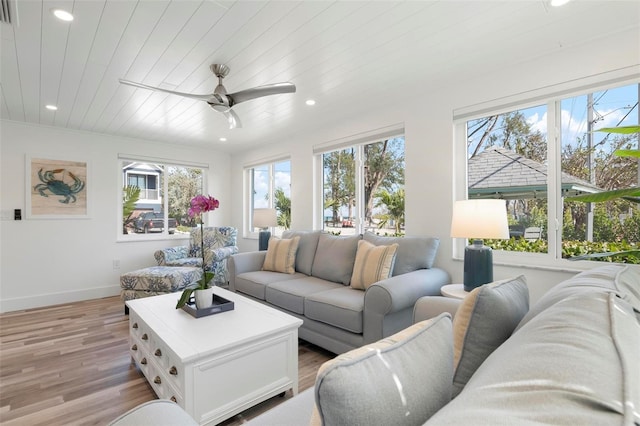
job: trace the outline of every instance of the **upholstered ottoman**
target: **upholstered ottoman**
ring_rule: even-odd
[[[120,276],[121,296],[123,301],[175,292],[183,290],[186,286],[202,278],[202,269],[197,267],[185,267],[153,266],[129,272]],[[125,305],[125,314],[128,314],[128,309]]]

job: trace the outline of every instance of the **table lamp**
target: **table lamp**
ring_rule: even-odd
[[[464,276],[463,283],[465,291],[470,291],[479,286],[493,281],[493,271],[492,252],[491,248],[484,245],[482,239],[509,239],[509,234],[505,200],[491,199],[483,199],[481,200],[468,200],[456,201],[454,205],[451,232],[451,237],[473,239],[473,243],[465,248],[464,261]]]
[[[258,208],[253,210],[253,227],[261,229],[259,233],[259,250],[262,251],[267,250],[271,233],[267,228],[277,226],[277,213],[275,208]]]

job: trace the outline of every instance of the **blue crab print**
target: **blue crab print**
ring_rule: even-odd
[[[41,182],[44,182],[34,186],[34,190],[37,190],[42,197],[49,197],[44,191],[49,191],[51,194],[64,197],[58,201],[65,204],[76,203],[76,197],[74,194],[81,192],[84,188],[85,184],[82,180],[66,169],[57,169],[45,171],[41,168],[38,172],[38,176]],[[66,172],[73,181],[71,185],[68,184],[61,179],[56,179],[55,175],[63,172],[63,179]]]

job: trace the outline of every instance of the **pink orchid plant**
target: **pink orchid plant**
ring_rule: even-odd
[[[219,207],[219,200],[218,200],[211,196],[198,195],[190,200],[190,207],[188,210],[188,215],[193,218],[199,217],[201,236],[201,244],[202,266],[203,276],[199,281],[185,288],[175,308],[178,309],[185,305],[189,300],[192,293],[196,290],[203,290],[209,288],[209,282],[214,278],[214,273],[206,270],[204,244],[204,227],[202,214],[212,211]]]

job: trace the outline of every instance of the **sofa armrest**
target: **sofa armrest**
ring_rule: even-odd
[[[413,321],[414,323],[433,318],[444,312],[450,313],[453,319],[458,308],[463,301],[460,299],[449,298],[440,296],[425,296],[418,299],[414,307],[413,314]]]
[[[399,275],[378,282],[369,287],[365,293],[364,306],[364,338],[367,343],[375,341],[401,330],[413,324],[413,308],[418,299],[424,296],[431,296],[440,295],[440,288],[444,285],[450,283],[450,277],[447,272],[439,268],[422,269]]]
[[[181,259],[188,257],[189,247],[185,245],[186,246],[179,246],[171,247],[155,251],[154,256],[159,266],[165,265],[169,262],[174,260]]]
[[[260,271],[262,268],[266,255],[266,251],[256,251],[252,252],[247,252],[234,254],[230,256],[228,260],[229,280],[229,288],[231,291],[235,291],[235,279],[236,275],[247,272]]]

